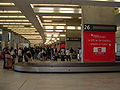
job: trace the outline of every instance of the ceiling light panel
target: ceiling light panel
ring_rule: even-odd
[[[73,17],[69,16],[42,16],[42,18],[51,18],[62,19],[60,18],[67,19],[71,19]]]
[[[21,11],[8,11],[4,10],[6,11],[0,11],[0,13],[21,13]]]
[[[67,8],[55,7],[34,7],[33,9],[35,13],[81,13],[81,9],[79,8],[69,8],[65,7]]]
[[[66,7],[79,7],[79,5],[74,5],[70,4],[72,5],[68,4],[32,4],[33,7],[46,6],[58,6],[63,7],[61,6]]]
[[[0,20],[0,22],[29,22],[29,20]]]
[[[27,18],[24,16],[0,16],[0,18]]]
[[[54,8],[44,7],[38,8],[38,11],[36,12],[41,13],[53,13],[54,12]]]
[[[52,20],[43,20],[43,22],[52,22]]]
[[[54,30],[57,32],[63,32],[63,30]]]
[[[3,25],[3,27],[15,27],[20,28],[25,26],[23,25]]]
[[[15,6],[15,4],[13,3],[0,3],[0,6]]]
[[[65,29],[65,26],[56,26],[56,29]]]
[[[17,25],[21,24],[19,25],[31,25],[31,23],[0,23],[1,24],[8,25],[6,24],[10,25],[9,24],[13,25],[13,24]]]
[[[44,26],[45,29],[53,29],[55,27],[51,26]]]
[[[66,23],[43,23],[43,25],[66,25]]]
[[[60,33],[60,37],[65,37],[67,35],[61,34]]]
[[[47,32],[53,32],[53,30],[44,30]]]

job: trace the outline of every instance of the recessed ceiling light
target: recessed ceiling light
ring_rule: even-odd
[[[45,29],[53,29],[53,26],[44,26]]]
[[[52,22],[52,20],[43,20],[43,22]]]
[[[0,6],[15,6],[15,4],[13,3],[0,3]]]
[[[61,18],[59,19],[63,18],[70,19],[73,17],[69,16],[42,16],[42,18]]]
[[[53,32],[53,30],[44,30],[47,32]]]
[[[24,16],[0,16],[0,18],[27,18]]]
[[[54,30],[57,32],[63,32],[63,30]]]
[[[56,26],[56,29],[65,29],[65,26]]]
[[[29,22],[29,20],[0,20],[0,22]]]
[[[66,25],[66,23],[43,23],[43,25]]]
[[[0,13],[21,13],[21,11],[0,11]]]
[[[67,29],[75,29],[75,26],[67,26]]]
[[[68,7],[66,6],[71,7],[78,7],[79,5],[66,4],[31,4],[34,6],[59,6]]]

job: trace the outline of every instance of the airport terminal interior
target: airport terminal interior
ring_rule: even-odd
[[[0,90],[89,90],[119,90],[120,86],[120,52],[120,0],[0,0]]]

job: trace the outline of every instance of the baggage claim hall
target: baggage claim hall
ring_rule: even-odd
[[[120,39],[120,0],[0,0],[0,90],[89,90],[119,90],[120,86]]]

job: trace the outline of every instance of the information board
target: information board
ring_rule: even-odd
[[[84,31],[84,46],[83,61],[86,62],[114,62],[115,60],[115,32],[106,32],[90,31]]]

